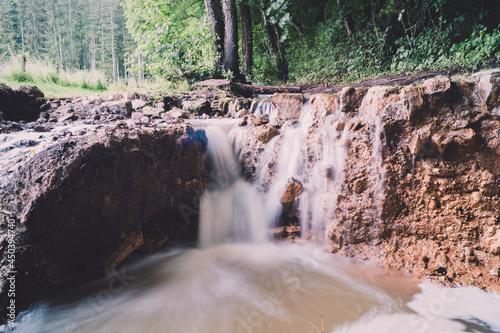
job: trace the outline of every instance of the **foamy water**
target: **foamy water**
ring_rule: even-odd
[[[136,264],[120,269],[98,284],[90,288],[76,301],[66,298],[37,308],[20,317],[22,322],[14,332],[243,332],[315,332],[314,326],[321,332],[322,323],[326,332],[464,332],[473,327],[481,328],[471,332],[492,332],[500,330],[500,297],[474,288],[446,288],[425,284],[418,286],[413,279],[392,272],[350,263],[341,258],[310,246],[260,244],[225,244],[202,249],[194,249],[154,255]]]

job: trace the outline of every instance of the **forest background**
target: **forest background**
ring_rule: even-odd
[[[410,74],[426,70],[462,69],[468,71],[500,66],[500,0],[350,0],[183,0],[0,0],[0,82],[8,84],[34,84],[46,90],[67,94],[77,90],[102,91],[112,86],[137,87],[153,83],[174,83],[184,85],[207,78],[222,77],[259,84],[337,84],[362,80],[388,74]]]

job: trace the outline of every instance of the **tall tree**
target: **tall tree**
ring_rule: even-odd
[[[224,18],[221,4],[220,0],[205,0],[205,6],[209,23],[210,23],[210,30],[212,38],[212,45],[214,61],[214,67],[215,77],[219,78],[222,77],[223,62],[224,56],[224,39],[225,35]]]
[[[0,7],[0,17],[2,18],[0,22],[0,57],[3,57],[5,53],[7,53],[10,51],[15,52],[17,47],[18,42],[18,35],[19,27],[17,3],[13,0],[4,0],[2,5]]]
[[[240,79],[239,63],[238,44],[238,22],[237,9],[235,0],[222,0],[225,23],[224,52],[223,64],[225,72],[232,72],[235,78]]]
[[[239,5],[240,15],[242,30],[242,51],[244,63],[244,73],[247,77],[247,80],[250,80],[252,75],[253,59],[253,24],[252,19],[251,8],[248,0],[240,0]]]

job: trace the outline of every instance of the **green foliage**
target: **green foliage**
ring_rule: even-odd
[[[475,70],[490,66],[497,66],[500,61],[500,2],[496,0],[473,2],[469,0],[292,0],[250,0],[253,24],[253,83],[278,84],[278,62],[269,43],[262,14],[276,30],[285,49],[290,81],[334,84],[364,79],[388,73],[410,73],[423,70],[437,70],[460,67]],[[1,76],[19,84],[32,83],[104,91],[107,82],[118,82],[121,76],[138,86],[151,79],[159,78],[186,83],[210,77],[213,73],[213,56],[209,29],[203,1],[199,0],[3,0],[0,10],[0,69],[9,62],[18,62]],[[43,73],[39,69],[22,71],[17,54],[25,54],[32,59],[50,59]],[[225,73],[225,77],[233,78],[233,73]]]
[[[411,23],[406,15],[417,15],[419,11],[400,9],[388,7],[379,11],[384,15],[396,12],[392,25],[390,24],[382,31],[370,22],[366,22],[366,28],[358,30],[352,38],[348,38],[344,31],[344,21],[341,14],[333,14],[325,23],[321,23],[316,27],[314,37],[309,36],[290,42],[289,52],[291,79],[298,82],[309,82],[334,84],[357,81],[389,73],[412,73],[424,70],[440,70],[460,67],[475,70],[486,67],[498,65],[500,58],[500,25],[494,29],[478,24],[472,29],[468,23],[467,15],[460,15],[448,21],[444,12],[434,13],[431,19],[425,17],[431,9],[426,9],[419,21]],[[437,10],[442,10],[443,0],[435,3]]]
[[[274,25],[278,25],[282,31],[281,42],[284,42],[287,38],[289,34],[289,27],[291,23],[291,16],[289,12],[290,0],[275,0],[269,2],[269,7],[265,9],[265,13],[268,18],[270,23]]]
[[[500,26],[492,31],[491,33],[487,33],[487,28],[478,24],[475,28],[471,37],[458,44],[452,46],[450,52],[450,59],[452,65],[477,69],[489,65],[493,62],[500,63]]]
[[[263,24],[259,24],[254,27],[254,40],[255,38],[254,47],[253,72],[252,79],[255,84],[277,84],[279,83],[276,78],[278,73],[276,61],[271,55],[268,51],[269,47],[267,41]]]
[[[33,82],[34,80],[32,75],[26,72],[16,70],[11,72],[11,79],[21,84],[24,84]]]
[[[60,81],[60,79],[58,74],[54,72],[50,72],[49,74],[48,72],[47,78],[48,82],[53,82],[51,83],[58,84]]]
[[[375,76],[385,70],[384,65],[387,57],[386,50],[386,33],[377,38],[375,33],[369,31],[357,33],[356,42],[349,39],[343,38],[342,32],[344,28],[342,18],[333,15],[325,24],[321,24],[317,29],[317,34],[313,40],[305,38],[291,43],[290,62],[291,80],[301,83],[311,82],[316,83],[334,84],[356,81],[362,78]]]
[[[172,79],[179,78],[197,79],[211,75],[212,55],[209,28],[206,18],[203,1],[196,0],[180,1],[146,0],[126,0],[127,26],[140,47],[136,52],[144,52],[147,60],[145,68],[149,73]]]

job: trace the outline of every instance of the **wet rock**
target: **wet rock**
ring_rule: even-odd
[[[65,115],[69,113],[73,113],[74,111],[74,109],[72,105],[63,105],[59,107],[51,114],[53,114],[61,116]]]
[[[43,112],[45,112],[51,109],[51,104],[50,102],[46,102],[40,107],[40,111]]]
[[[246,116],[249,117],[256,118],[246,109],[242,109],[240,110],[235,114],[235,118],[242,118]]]
[[[41,112],[39,116],[40,118],[38,119],[42,118],[47,120],[51,117],[50,116],[48,112]]]
[[[500,230],[497,229],[494,235],[487,238],[486,237],[485,243],[488,247],[489,251],[493,254],[498,255],[500,255]]]
[[[41,125],[38,125],[33,128],[34,133],[35,132],[50,132],[51,130],[51,129],[45,126]]]
[[[363,98],[367,94],[367,89],[361,88],[346,87],[341,90],[340,96],[340,110],[347,113],[352,112],[357,112],[361,105]]]
[[[418,129],[409,143],[408,148],[411,154],[420,158],[428,158],[432,156],[437,152],[437,148],[433,142],[432,143],[431,137],[432,125],[428,125],[424,127],[419,129]]]
[[[289,212],[293,206],[293,204],[302,192],[303,191],[303,187],[301,182],[294,178],[290,178],[287,184],[284,192],[281,198],[280,197],[280,202],[282,205],[285,211]]]
[[[134,109],[132,104],[130,100],[128,100],[124,102],[124,104],[123,108],[125,108],[126,112],[126,114],[129,118],[131,114],[135,109]]]
[[[58,119],[59,122],[70,122],[78,120],[78,116],[77,116],[73,114],[66,114]]]
[[[330,94],[315,94],[310,97],[311,104],[318,114],[320,116],[326,116],[335,113],[339,108],[339,100],[337,96]]]
[[[240,127],[247,126],[248,122],[248,116],[244,116],[238,123],[239,128]]]
[[[429,205],[428,206],[430,210],[435,210],[439,208],[439,204],[437,200],[435,199],[437,198],[434,198],[429,201]]]
[[[229,112],[229,107],[233,101],[235,99],[226,97],[224,98],[222,98],[219,102],[219,109],[221,110],[221,114],[224,115],[228,114]]]
[[[261,116],[252,118],[253,124],[256,126],[261,126],[261,125],[269,123],[269,116],[266,114],[262,115]]]
[[[225,105],[223,105],[223,107],[227,107],[227,113],[230,117],[241,118],[243,113],[249,109],[251,105],[250,106],[250,101],[247,99],[241,98],[237,98],[239,99],[226,99],[225,101]]]
[[[277,128],[281,127],[280,121],[276,118],[271,118],[273,119],[270,119],[269,125],[272,126],[276,127]]]
[[[272,126],[265,125],[260,127],[260,130],[257,135],[257,139],[264,144],[268,143],[271,139],[279,135],[280,135],[280,131],[274,127]]]
[[[304,96],[299,93],[275,93],[272,98],[272,103],[277,111],[277,118],[280,120],[298,119],[301,113],[302,108],[304,101]]]
[[[470,196],[470,202],[472,207],[476,207],[480,204],[482,200],[482,196],[481,192],[477,191],[473,192],[472,192]]]
[[[500,120],[487,119],[481,122],[481,133],[485,140],[488,147],[500,153]]]
[[[385,110],[389,111],[394,110],[401,114],[391,114],[390,117],[397,121],[398,115],[400,119],[407,119],[407,115],[400,108],[396,108],[384,109],[387,105],[387,99],[391,99],[391,102],[395,102],[398,91],[398,88],[387,86],[380,86],[376,87],[372,87],[367,91],[363,101],[363,107],[366,113],[372,115],[370,116],[375,117]]]
[[[344,130],[346,123],[344,120],[336,120],[333,125],[333,129],[340,132]]]
[[[300,149],[306,150],[307,157],[301,178],[324,182],[331,193],[323,193],[331,214],[327,217],[333,222],[325,227],[337,252],[344,255],[371,259],[383,265],[414,272],[417,277],[423,277],[427,271],[432,273],[432,279],[444,284],[467,284],[470,277],[474,277],[474,284],[482,288],[494,288],[500,284],[499,277],[488,272],[500,266],[491,265],[486,261],[499,257],[496,237],[500,213],[500,120],[485,102],[496,84],[490,75],[484,82],[491,86],[480,94],[477,78],[462,83],[444,78],[432,79],[423,86],[391,87],[372,87],[364,96],[363,106],[357,105],[344,115],[347,141],[335,140],[341,125],[323,117],[313,109],[311,123]],[[280,154],[279,148],[272,152],[252,135],[248,135],[248,146],[243,142],[240,146],[245,175],[255,178],[255,169],[269,170],[260,186],[265,190],[276,176],[276,155]],[[345,158],[340,170],[336,170],[326,160],[326,156],[334,157],[332,150],[338,144],[345,146]],[[296,222],[301,215],[293,207],[282,216],[280,222],[286,225]],[[288,121],[282,124],[281,134],[286,135],[288,130],[296,127]],[[250,127],[251,134],[257,134],[260,127]],[[344,98],[354,92],[348,88],[344,92]],[[343,103],[340,93],[340,109],[349,103]],[[311,109],[317,100],[311,97]],[[446,254],[447,260],[440,258],[441,253]]]
[[[211,107],[210,102],[205,99],[197,99],[199,100],[189,101],[184,101],[182,107],[183,109],[195,114],[201,115],[204,113],[210,114],[212,110]]]

